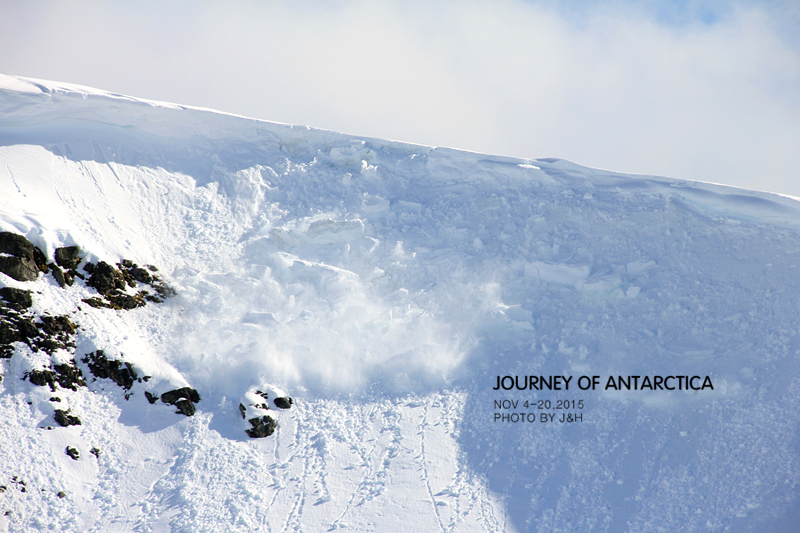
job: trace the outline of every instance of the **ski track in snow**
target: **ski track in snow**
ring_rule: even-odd
[[[78,244],[92,259],[156,264],[178,294],[163,304],[124,312],[87,308],[80,300],[95,294],[81,283],[61,290],[51,276],[23,284],[0,274],[0,285],[33,289],[36,311],[71,315],[80,328],[75,359],[99,348],[154,377],[147,389],[158,393],[189,384],[201,393],[197,415],[186,419],[164,404],[149,405],[137,383],[129,400],[110,380],[89,380],[88,389],[51,391],[20,380],[26,371],[49,364],[49,357],[20,345],[12,359],[1,361],[0,506],[0,531],[358,531],[509,532],[796,531],[800,466],[798,461],[800,310],[798,204],[791,198],[658,177],[621,175],[554,160],[526,161],[349,136],[129,98],[77,87],[0,76],[0,230],[22,233],[52,257],[55,247]],[[711,375],[716,390],[697,393],[492,391],[496,375]],[[584,400],[581,424],[504,424],[492,422],[495,400]],[[297,402],[291,410],[276,412],[278,431],[265,439],[247,439],[237,404],[253,388],[287,391]],[[68,408],[80,415],[83,425],[52,429],[54,408]],[[79,462],[64,455],[67,444],[80,450]]]

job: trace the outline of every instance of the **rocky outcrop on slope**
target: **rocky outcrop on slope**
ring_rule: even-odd
[[[293,399],[288,397],[278,397],[273,400],[274,404],[281,409],[290,409],[293,404]]]
[[[82,425],[81,420],[77,416],[69,415],[69,410],[65,411],[60,409],[56,409],[54,414],[54,418],[57,423],[63,427],[75,425]]]
[[[109,360],[105,355],[102,349],[88,354],[81,361],[87,364],[92,374],[97,378],[105,378],[110,379],[126,390],[130,390],[133,385],[139,378],[133,366],[128,362],[124,362],[117,360]]]
[[[195,412],[194,404],[200,401],[199,393],[195,389],[188,387],[181,388],[166,392],[161,395],[162,402],[173,405],[178,409],[178,413],[188,416],[192,416]]]
[[[249,419],[248,421],[253,427],[244,431],[251,438],[263,438],[273,434],[277,426],[275,420],[269,416],[265,415],[265,416]]]
[[[75,365],[74,360],[67,363],[54,364],[47,368],[39,370],[33,370],[25,373],[23,378],[38,386],[49,386],[54,393],[57,389],[56,385],[62,388],[77,391],[79,387],[87,387],[82,372]]]
[[[101,296],[84,299],[85,303],[97,308],[107,308],[120,310],[131,309],[144,306],[147,302],[160,303],[169,297],[174,295],[175,291],[158,276],[156,267],[149,265],[144,268],[129,260],[122,260],[116,268],[103,261],[93,264],[87,262],[83,269],[91,275],[87,282],[88,286],[95,288]],[[148,285],[154,292],[144,289],[135,291],[132,295],[128,290],[137,288],[137,282]]]
[[[270,411],[269,403],[270,395],[275,396],[272,401],[275,406],[283,410],[292,408],[293,402],[292,398],[281,395],[284,393],[266,386],[271,392],[266,392],[260,389],[252,388],[244,395],[238,407],[241,418],[249,423],[250,427],[246,427],[244,431],[251,438],[263,438],[273,434],[277,427],[277,422],[273,416],[265,413],[265,411]]]
[[[24,236],[9,232],[0,232],[0,271],[18,281],[32,281],[38,278],[40,272],[46,272],[47,268],[44,254],[29,241]]]
[[[22,378],[35,385],[48,387],[54,392],[60,389],[77,390],[88,387],[87,381],[110,380],[123,389],[126,401],[137,391],[142,392],[150,404],[163,403],[175,407],[178,414],[193,416],[200,398],[198,391],[190,387],[182,387],[158,394],[151,390],[141,390],[150,377],[144,376],[120,353],[117,357],[102,349],[96,349],[80,358],[81,367],[75,361],[76,338],[80,328],[70,315],[51,315],[34,308],[35,294],[30,290],[12,287],[0,287],[0,358],[11,358],[20,344],[27,345],[33,353],[42,351],[52,356],[60,351],[69,353],[72,358],[66,360],[62,353],[49,364],[25,372]],[[158,274],[158,269],[151,265],[141,266],[125,258],[115,265],[102,261],[95,263],[84,261],[79,246],[58,247],[49,263],[46,255],[23,236],[6,232],[0,234],[0,258],[6,261],[0,265],[0,271],[18,281],[27,282],[38,279],[40,273],[49,273],[61,289],[73,287],[93,289],[98,294],[80,300],[96,309],[131,310],[153,303],[160,303],[176,293]],[[250,438],[264,438],[274,433],[277,426],[275,418],[265,413],[271,405],[280,410],[291,409],[294,400],[279,391],[269,389],[269,393],[259,390],[250,391],[245,404],[239,406],[242,417],[249,425],[245,432]],[[54,420],[62,427],[83,424],[78,416],[62,409],[55,409]]]
[[[130,362],[109,356],[101,349],[88,353],[81,359],[83,370],[75,363],[75,339],[79,328],[68,315],[51,315],[34,308],[34,291],[12,287],[0,287],[0,359],[12,357],[21,344],[28,346],[33,353],[42,351],[52,356],[59,351],[70,353],[71,358],[66,360],[62,353],[49,364],[25,372],[21,378],[37,386],[48,386],[54,393],[58,388],[76,391],[87,386],[87,375],[93,382],[99,379],[109,379],[125,391],[125,399],[130,399],[135,384],[147,382],[151,376],[141,376]],[[126,310],[144,306],[148,303],[160,303],[175,294],[174,290],[158,276],[156,267],[149,265],[142,267],[125,258],[114,266],[103,261],[97,263],[85,262],[82,269],[88,276],[77,270],[83,260],[79,246],[60,247],[55,250],[54,261],[49,263],[45,254],[23,236],[9,232],[0,232],[0,272],[19,282],[30,282],[38,279],[40,273],[50,273],[61,288],[72,287],[76,280],[81,280],[81,285],[95,290],[98,296],[81,299],[94,308]],[[200,394],[193,388],[185,387],[161,394],[162,402],[177,407],[179,413],[191,417],[195,412],[195,404],[200,401]],[[82,424],[80,418],[67,410],[55,409],[54,419],[62,427]],[[143,392],[152,405],[159,397],[150,391]]]

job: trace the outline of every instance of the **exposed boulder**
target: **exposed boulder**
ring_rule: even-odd
[[[194,404],[200,401],[199,393],[195,389],[188,387],[181,388],[166,392],[161,395],[162,402],[178,407],[178,412],[187,416],[192,416],[195,412]]]
[[[57,265],[67,270],[75,269],[80,261],[79,253],[81,249],[77,246],[69,246],[55,249],[55,261]]]
[[[136,266],[134,266],[129,269],[129,272],[133,278],[137,281],[142,283],[149,284],[153,281],[153,277],[147,269]]]
[[[25,259],[34,263],[34,252],[35,246],[27,239],[24,236],[10,232],[0,232],[0,253],[8,254],[21,259]]]
[[[109,360],[104,354],[103,350],[98,350],[87,355],[81,360],[88,365],[91,373],[98,378],[110,379],[128,391],[131,388],[138,377],[133,367],[130,363],[117,360]]]
[[[93,266],[91,272],[91,276],[86,284],[93,287],[101,294],[106,295],[115,289],[124,290],[126,285],[125,281],[121,273],[106,262],[102,261]]]
[[[273,434],[276,428],[276,422],[270,416],[266,416],[249,419],[248,421],[253,427],[250,429],[245,430],[246,434],[251,438],[263,438]]]
[[[0,232],[0,271],[18,281],[31,281],[36,280],[40,271],[47,268],[45,260],[43,265],[39,265],[37,259],[43,259],[44,255],[28,240],[24,236],[9,232]]]
[[[186,416],[193,416],[195,413],[195,409],[194,405],[190,400],[186,399],[181,399],[176,401],[174,405],[177,407],[179,413],[183,414]]]
[[[159,397],[155,395],[148,391],[145,391],[145,396],[149,402],[151,404],[155,404]]]
[[[55,421],[59,423],[63,427],[74,425],[81,425],[81,420],[76,416],[71,415],[66,411],[60,409],[56,409],[54,416]]]
[[[0,272],[7,275],[15,280],[24,282],[36,280],[39,274],[39,271],[35,264],[26,260],[11,256],[4,255],[0,255]]]
[[[67,446],[65,450],[66,455],[70,456],[73,460],[77,461],[80,457],[80,453],[79,452],[76,448],[69,446]]]
[[[278,397],[273,400],[274,404],[281,409],[290,409],[293,404],[293,399],[289,397]]]
[[[195,389],[188,387],[181,388],[166,392],[161,395],[161,400],[165,403],[174,405],[176,401],[182,398],[188,399],[197,404],[201,399],[198,392]]]
[[[31,307],[32,303],[31,291],[9,287],[2,287],[0,290],[0,296],[8,305],[17,310],[20,311]]]
[[[53,276],[61,288],[65,288],[72,285],[74,281],[73,275],[69,272],[64,271],[57,265],[51,263],[49,266],[52,271]]]

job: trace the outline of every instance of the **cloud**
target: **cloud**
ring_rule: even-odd
[[[266,2],[7,2],[0,4],[0,72],[83,84],[137,96],[215,108],[254,117],[392,139],[522,157],[563,157],[581,164],[630,172],[666,175],[800,195],[800,92],[799,13],[792,3],[670,2],[526,2],[521,0],[442,2],[330,2],[302,0]]]

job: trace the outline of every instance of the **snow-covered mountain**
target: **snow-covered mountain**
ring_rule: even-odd
[[[796,199],[709,184],[596,170],[555,159],[521,160],[358,137],[143,100],[76,86],[0,76],[0,233],[0,263],[30,266],[31,282],[0,273],[0,335],[9,340],[0,365],[0,531],[257,531],[506,532],[797,531],[800,518],[800,279],[800,204]],[[246,434],[267,418],[277,425],[270,436]]]

